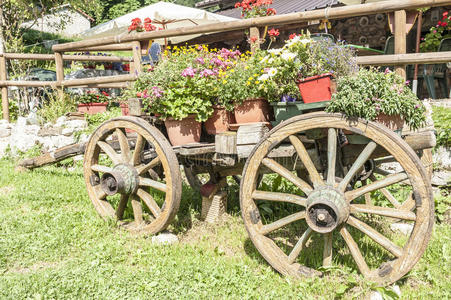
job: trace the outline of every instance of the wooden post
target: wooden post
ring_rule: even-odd
[[[133,52],[133,63],[130,69],[132,74],[137,75],[142,72],[141,57],[141,47],[140,42],[136,42],[138,41],[132,43],[133,45],[132,54]]]
[[[260,38],[259,29],[256,27],[251,27],[250,30],[250,36],[251,52],[255,54],[256,50],[260,49]],[[255,42],[251,41],[256,38]]]
[[[3,118],[9,122],[10,122],[9,108],[8,93],[8,87],[4,85],[1,89],[2,104]],[[7,73],[6,60],[4,56],[0,56],[0,80],[7,80]]]
[[[395,44],[395,54],[406,54],[406,13],[404,9],[399,11],[395,11],[395,22],[394,26]],[[395,71],[398,74],[402,76],[406,79],[406,73],[405,66],[396,66]]]
[[[64,96],[64,88],[62,85],[62,83],[64,79],[64,70],[62,54],[61,52],[55,52],[55,57],[56,71],[58,96],[60,100],[62,100]]]

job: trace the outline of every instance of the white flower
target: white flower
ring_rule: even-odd
[[[268,61],[269,64],[272,64],[274,61],[273,57],[272,59],[271,57]]]
[[[296,57],[296,54],[291,52],[282,52],[281,57],[283,59],[287,61],[292,60]]]
[[[269,57],[269,55],[266,56],[262,59],[261,59],[260,63],[264,63],[268,61]]]
[[[267,74],[262,74],[259,78],[258,76],[258,80],[263,81],[265,81],[269,79],[269,75]]]
[[[310,43],[311,41],[311,39],[305,38],[304,39],[300,39],[302,40],[298,41],[305,45],[306,44]]]
[[[278,48],[280,49],[272,49],[268,50],[269,53],[277,55],[281,53],[282,51],[282,49]]]
[[[268,76],[271,77],[277,74],[277,69],[275,68],[270,68],[268,71]]]

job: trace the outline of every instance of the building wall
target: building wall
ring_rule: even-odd
[[[30,28],[32,29],[52,33],[60,34],[64,36],[71,37],[76,35],[90,28],[90,21],[84,16],[78,12],[70,8],[64,8],[42,18],[39,18],[35,24]],[[34,22],[27,22],[22,24],[22,27],[28,27]]]

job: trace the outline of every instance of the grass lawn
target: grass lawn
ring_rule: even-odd
[[[151,237],[133,235],[119,228],[112,222],[106,222],[97,215],[86,193],[80,165],[70,172],[61,167],[48,167],[25,173],[14,173],[14,163],[0,160],[0,299],[61,299],[100,298],[104,299],[199,298],[275,298],[279,299],[365,298],[376,286],[364,280],[357,272],[335,268],[322,278],[310,278],[300,281],[282,277],[271,268],[255,249],[248,238],[238,210],[237,193],[230,194],[229,213],[219,224],[209,225],[199,221],[200,199],[188,187],[184,187],[184,195],[176,225],[168,228],[179,235],[180,243],[168,246],[156,246],[151,243]],[[451,226],[443,224],[436,224],[433,237],[423,257],[413,270],[398,283],[404,299],[451,299]]]

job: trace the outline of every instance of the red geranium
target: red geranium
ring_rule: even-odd
[[[277,14],[275,10],[268,6],[272,4],[272,0],[243,0],[242,2],[238,2],[235,4],[235,8],[241,8],[242,12],[242,14],[241,14],[243,18],[252,18],[273,15]]]
[[[273,28],[269,30],[268,33],[270,37],[276,37],[280,35],[280,33],[278,29],[275,29]]]

